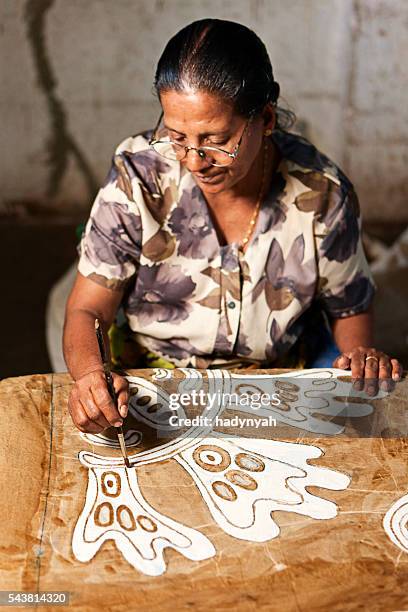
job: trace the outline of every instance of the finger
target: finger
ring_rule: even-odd
[[[117,375],[113,375],[114,379],[114,386],[117,394],[119,411],[120,415],[124,418],[128,415],[129,390],[129,384],[127,380],[123,377]]]
[[[351,360],[350,359],[347,355],[343,353],[343,354],[339,356],[334,360],[333,365],[334,368],[347,369],[351,368],[350,367]]]
[[[128,413],[128,399],[129,401],[128,392],[124,391],[118,394],[118,402],[119,412],[122,418],[126,418],[126,417]]]
[[[110,427],[110,423],[107,422],[102,412],[98,408],[95,403],[89,387],[87,384],[77,384],[73,389],[71,394],[74,402],[75,410],[79,413],[85,412],[85,414],[88,420],[85,424],[89,431],[93,432],[98,431],[98,432]],[[93,427],[92,423],[98,425],[98,428]]]
[[[107,420],[104,414],[98,407],[95,403],[92,393],[89,391],[84,398],[80,398],[83,407],[89,419],[104,429],[110,427],[111,425]]]
[[[77,390],[75,386],[71,391],[69,396],[68,403],[68,410],[70,414],[72,420],[75,426],[83,432],[82,426],[82,422],[86,422],[81,413],[84,412],[83,411],[80,405]],[[79,418],[76,417],[78,413]]]
[[[402,376],[403,370],[402,366],[397,359],[391,359],[392,369],[392,377],[394,381],[398,381],[401,380]]]
[[[86,412],[85,407],[80,400],[78,405],[77,410],[76,418],[78,423],[82,429],[80,429],[86,433],[92,433],[96,434],[102,432],[105,428],[100,425],[94,421],[90,419]]]
[[[99,385],[91,387],[92,396],[97,406],[104,416],[108,422],[109,426],[113,426],[117,427],[122,425],[123,421],[112,399],[109,394],[106,384],[99,384]]]
[[[82,404],[79,399],[75,399],[69,406],[70,413],[75,426],[81,431],[85,433],[100,433],[103,429],[96,423],[90,420]]]
[[[358,352],[351,354],[351,368],[352,374],[353,386],[356,390],[361,391],[364,386],[364,381],[365,357],[365,353]]]
[[[375,396],[378,392],[378,383],[379,363],[379,359],[376,354],[370,353],[365,357],[365,362],[364,379],[365,377],[364,389],[367,394],[371,396]]]
[[[390,360],[387,355],[381,355],[379,363],[379,387],[384,391],[392,391],[394,387],[394,384],[391,377],[392,372],[392,368]]]

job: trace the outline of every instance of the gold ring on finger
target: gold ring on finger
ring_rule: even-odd
[[[370,360],[370,359],[374,360],[378,363],[379,360],[378,359],[376,356],[367,356],[365,359],[366,362]]]

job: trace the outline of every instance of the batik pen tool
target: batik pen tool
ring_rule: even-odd
[[[101,327],[98,319],[95,319],[95,328],[99,349],[104,371],[107,387],[110,395],[116,407],[117,405],[117,398],[110,369],[109,361],[106,353],[104,340]],[[126,467],[131,467],[127,454],[122,425],[118,427],[115,427],[122,454]]]

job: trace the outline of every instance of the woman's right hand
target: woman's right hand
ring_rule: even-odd
[[[113,401],[109,394],[105,378],[104,371],[101,369],[89,373],[77,379],[72,389],[69,397],[68,408],[75,426],[82,432],[95,433],[99,433],[109,427],[122,425],[123,418],[127,416],[129,396],[129,385],[127,380],[118,374],[112,373],[114,385],[118,400],[118,407],[115,406]]]

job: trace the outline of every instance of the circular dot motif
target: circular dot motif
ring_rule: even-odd
[[[145,395],[143,396],[142,396],[136,400],[137,405],[142,406],[144,406],[150,403],[152,397]]]
[[[286,381],[276,381],[276,388],[279,392],[278,394],[281,401],[281,405],[275,406],[282,411],[290,410],[290,406],[288,406],[288,402],[294,402],[298,401],[299,386],[293,383]]]
[[[297,394],[295,393],[299,392],[300,388],[299,386],[293,383],[286,381],[280,380],[282,381],[277,381],[275,384],[276,388],[280,390],[280,391],[284,391]]]
[[[235,388],[236,393],[240,394],[244,393],[249,395],[258,394],[262,395],[264,392],[262,389],[254,384],[247,383],[243,383],[238,385],[237,384],[236,389]]]
[[[215,494],[219,497],[227,501],[235,501],[237,498],[237,494],[233,488],[229,484],[222,481],[216,481],[212,483],[212,487]]]
[[[225,474],[225,478],[230,482],[244,489],[249,490],[257,490],[258,485],[255,479],[251,476],[239,470],[230,470]]]
[[[104,502],[99,504],[95,510],[94,519],[96,525],[100,527],[106,527],[112,525],[114,516],[112,505],[108,502]]]
[[[101,483],[102,491],[105,496],[112,497],[116,497],[120,495],[121,489],[121,482],[119,474],[112,471],[108,471],[103,473],[101,477]]]
[[[150,532],[156,532],[158,528],[156,524],[151,518],[144,515],[139,515],[137,518],[137,522],[141,528],[145,531]]]
[[[193,455],[194,461],[202,468],[211,472],[219,472],[223,471],[229,467],[231,460],[229,453],[220,447],[213,445],[201,445],[194,450]]]
[[[238,453],[235,458],[235,462],[239,467],[248,471],[255,472],[260,472],[265,470],[265,463],[259,458],[255,456],[250,455],[246,453]]]
[[[122,504],[123,505],[118,506],[117,511],[117,519],[119,524],[124,530],[128,531],[132,531],[136,529],[136,522],[132,512],[127,506]]]
[[[147,411],[149,414],[157,412],[161,407],[161,404],[157,403],[153,404],[151,404],[147,409]]]

